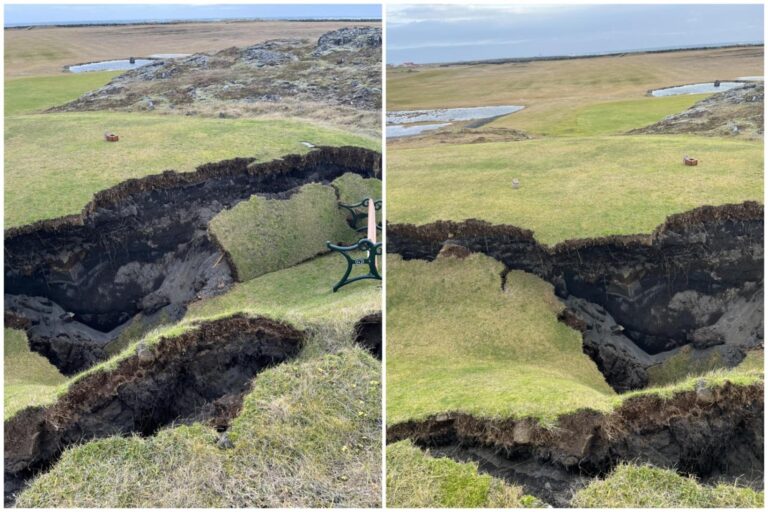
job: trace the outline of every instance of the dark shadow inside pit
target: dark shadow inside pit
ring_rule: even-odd
[[[114,435],[138,434],[144,436],[152,435],[161,428],[178,423],[204,422],[220,430],[226,429],[232,419],[239,413],[243,398],[253,378],[264,369],[295,357],[304,343],[305,334],[285,324],[266,319],[235,316],[202,324],[181,335],[162,339],[155,345],[138,347],[137,354],[119,362],[114,370],[95,372],[72,384],[67,393],[49,407],[24,409],[5,423],[5,451],[6,503],[15,499],[15,495],[27,479],[50,466],[67,446]]]
[[[256,163],[251,159],[236,159],[202,166],[192,173],[166,173],[127,181],[97,194],[81,215],[47,221],[7,230],[5,238],[5,311],[28,321],[27,334],[31,348],[45,356],[66,375],[73,375],[108,357],[124,331],[145,332],[155,325],[176,321],[182,317],[189,302],[221,294],[230,288],[234,280],[233,273],[221,248],[208,232],[208,224],[216,214],[256,194],[285,200],[302,185],[312,182],[328,183],[346,173],[355,173],[367,178],[380,175],[380,154],[363,148],[343,147],[339,148],[317,148],[305,155],[292,155],[272,162]]]
[[[382,360],[382,340],[383,336],[382,327],[382,312],[375,312],[364,317],[355,325],[355,342],[367,350],[378,359]]]

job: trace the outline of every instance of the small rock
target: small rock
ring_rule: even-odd
[[[515,189],[519,189],[520,185],[519,179],[516,178],[512,180],[512,188]]]
[[[229,438],[226,432],[223,432],[220,436],[216,444],[219,449],[230,449],[234,448],[234,444],[232,442]]]
[[[142,342],[137,346],[137,354],[139,361],[143,364],[150,363],[155,360],[155,355],[153,351]]]
[[[437,257],[439,259],[450,257],[461,259],[468,257],[471,253],[469,249],[451,240],[447,240],[443,245]]]
[[[711,388],[707,387],[706,383],[703,379],[699,379],[696,383],[695,388],[696,392],[697,400],[704,403],[714,403],[715,399],[714,393]]]

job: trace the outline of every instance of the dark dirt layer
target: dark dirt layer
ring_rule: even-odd
[[[672,115],[654,124],[629,131],[628,134],[699,134],[721,136],[759,136],[763,135],[764,117],[764,85],[760,83],[747,83],[743,86],[716,94],[698,102],[688,109],[678,114]]]
[[[691,346],[703,356],[718,351],[728,367],[742,361],[746,350],[763,345],[763,206],[752,201],[740,204],[698,208],[686,213],[671,216],[650,235],[613,236],[604,238],[566,241],[551,248],[538,244],[530,231],[507,225],[494,225],[478,220],[459,222],[443,221],[421,226],[397,224],[388,226],[387,250],[406,258],[434,259],[447,243],[484,253],[504,263],[507,269],[519,269],[536,274],[554,285],[555,292],[569,308],[569,323],[584,332],[585,348],[617,392],[641,388],[648,384],[647,367],[659,364],[685,346]]]
[[[135,318],[146,329],[160,322],[174,321],[182,316],[189,302],[225,292],[233,282],[233,272],[221,248],[207,231],[208,222],[218,213],[255,194],[285,198],[302,185],[311,182],[329,182],[349,171],[367,177],[380,177],[381,158],[379,153],[361,148],[342,147],[338,148],[318,148],[303,156],[293,155],[267,163],[256,163],[251,159],[236,159],[201,166],[195,172],[179,173],[171,171],[125,182],[97,194],[79,215],[44,221],[5,231],[5,312],[28,320],[27,334],[32,348],[45,356],[65,374],[72,375],[106,358],[108,347]]]
[[[175,422],[207,421],[218,428],[225,428],[241,407],[243,395],[247,390],[253,377],[263,369],[285,361],[297,355],[305,340],[305,333],[285,324],[266,319],[235,316],[202,324],[179,336],[161,339],[156,345],[139,347],[136,354],[119,362],[115,369],[95,372],[73,383],[67,392],[52,405],[25,409],[5,422],[5,458],[6,502],[13,501],[15,494],[29,477],[51,465],[67,446],[94,439],[133,433],[149,436],[162,427]]]
[[[382,326],[382,314],[380,311],[365,316],[359,320],[355,326],[355,342],[367,350],[378,359],[382,360],[382,341],[383,337]]]
[[[532,419],[485,419],[457,413],[446,413],[423,421],[400,423],[387,428],[387,443],[408,439],[436,455],[446,455],[463,461],[474,460],[480,462],[480,470],[522,485],[526,491],[556,506],[568,506],[574,491],[588,483],[589,479],[605,475],[621,461],[633,461],[677,470],[681,474],[694,475],[706,481],[728,481],[763,488],[763,383],[740,387],[727,383],[717,388],[698,387],[696,391],[681,392],[668,399],[653,395],[638,396],[627,400],[609,415],[585,410],[562,416],[554,428],[544,428]]]

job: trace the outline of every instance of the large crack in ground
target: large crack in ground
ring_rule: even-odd
[[[495,225],[476,220],[461,222],[442,221],[422,226],[389,224],[387,250],[406,258],[434,259],[446,245],[484,253],[504,263],[506,268],[528,271],[550,282],[568,309],[563,319],[583,332],[585,352],[593,358],[609,383],[619,392],[645,387],[648,383],[648,370],[680,352],[681,346],[693,349],[693,357],[707,358],[716,352],[725,367],[732,367],[742,360],[747,350],[763,344],[763,207],[756,202],[701,208],[671,217],[650,235],[620,236],[564,242],[553,247],[541,246],[531,232],[513,226]]]
[[[750,201],[742,204],[700,208],[671,217],[651,234],[568,241],[549,248],[536,242],[531,231],[474,220],[459,222],[441,221],[427,225],[389,225],[387,250],[408,259],[433,259],[441,253],[457,257],[480,251],[504,263],[507,270],[525,270],[550,282],[566,307],[560,320],[582,332],[584,352],[592,358],[611,386],[619,393],[649,386],[649,373],[685,350],[690,364],[716,356],[717,367],[734,368],[745,356],[747,351],[763,345],[763,206]],[[575,490],[624,461],[646,462],[711,481],[723,479],[762,488],[763,464],[763,384],[740,387],[727,384],[719,389],[702,388],[665,400],[651,394],[628,400],[613,414],[582,412],[562,417],[554,429],[545,429],[532,420],[492,420],[450,413],[420,421],[388,426],[388,442],[407,438],[434,454],[478,462],[481,470],[524,486],[527,491],[554,505],[567,506]]]
[[[181,319],[189,302],[226,292],[233,283],[233,270],[219,245],[208,232],[208,223],[217,213],[257,194],[280,198],[289,197],[299,186],[312,182],[329,182],[349,171],[367,177],[380,177],[381,154],[362,148],[316,148],[304,156],[292,155],[272,162],[257,163],[252,159],[237,159],[204,165],[189,173],[168,172],[125,182],[97,194],[81,214],[6,230],[5,237],[5,312],[18,325],[24,325],[32,349],[44,355],[66,375],[72,375],[115,353],[125,331],[145,331],[151,326]]]
[[[66,393],[50,406],[26,408],[5,422],[5,500],[8,505],[29,479],[55,462],[66,447],[94,439],[126,434],[153,435],[159,428],[176,423],[204,422],[223,430],[239,412],[243,397],[255,375],[266,368],[285,361],[297,355],[304,343],[305,333],[287,325],[267,319],[234,316],[201,324],[178,336],[161,338],[156,344],[138,347],[136,353],[118,362],[114,369],[98,370],[79,379],[70,386]]]
[[[725,385],[714,389],[706,388],[680,393],[669,400],[652,394],[626,400],[621,407],[609,414],[578,412],[561,417],[554,428],[544,428],[533,420],[487,419],[461,414],[446,414],[421,421],[407,422],[387,427],[388,443],[408,438],[433,454],[447,456],[463,461],[478,461],[480,470],[521,485],[530,493],[555,506],[568,507],[574,491],[588,483],[590,479],[604,475],[622,461],[648,463],[698,477],[705,481],[729,481],[761,488],[763,476],[763,387],[762,383],[748,386]]]

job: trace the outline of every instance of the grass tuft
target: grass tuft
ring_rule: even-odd
[[[605,480],[596,480],[585,488],[577,492],[572,501],[572,506],[584,508],[762,508],[764,504],[764,493],[748,488],[734,485],[722,484],[712,487],[702,485],[693,478],[681,476],[671,470],[621,463]]]
[[[435,458],[424,452],[407,441],[402,441],[386,446],[387,472],[387,506],[393,508],[530,508],[543,506],[537,499],[523,494],[522,488],[508,484],[503,481],[488,475],[479,475],[476,463],[459,463],[447,458]]]

